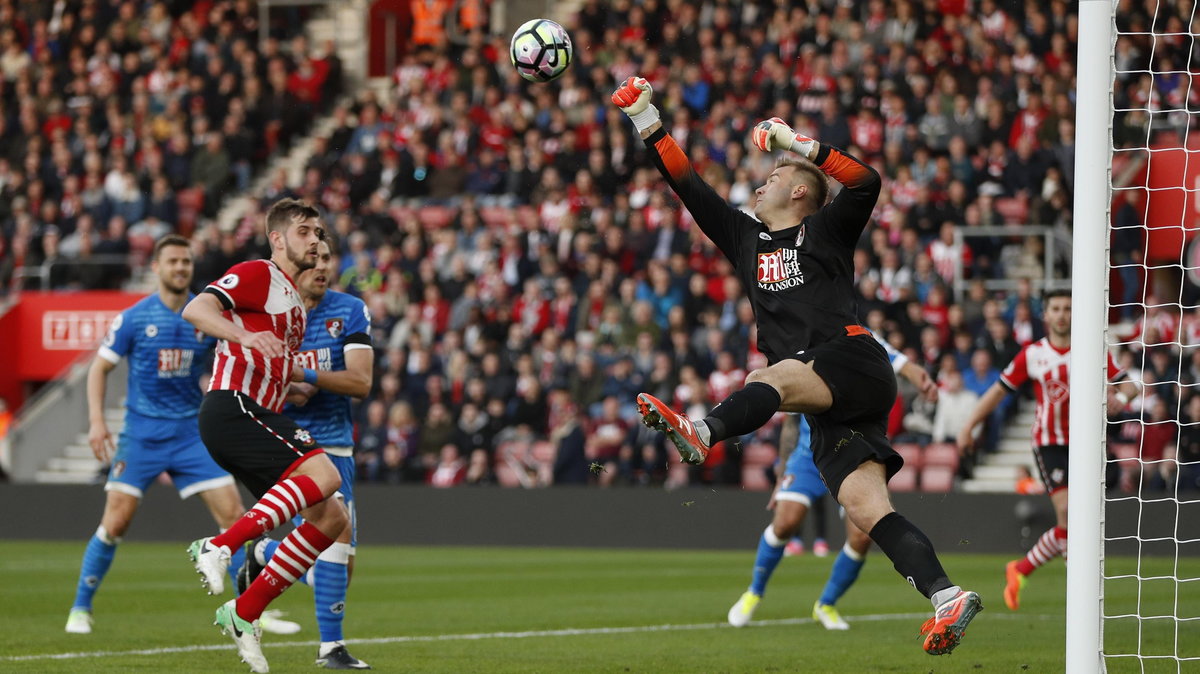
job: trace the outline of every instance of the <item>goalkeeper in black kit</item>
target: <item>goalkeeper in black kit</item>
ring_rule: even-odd
[[[979,595],[951,583],[925,534],[892,508],[886,482],[903,467],[903,460],[889,445],[885,424],[897,394],[897,383],[885,351],[857,320],[851,255],[878,199],[881,183],[877,172],[848,154],[798,134],[777,117],[761,122],[752,129],[752,142],[761,151],[790,150],[800,158],[782,160],[755,194],[754,219],[729,205],[695,173],[687,157],[663,127],[656,108],[650,104],[653,89],[644,78],[630,77],[612,94],[612,102],[630,117],[666,180],[703,231],[731,262],[755,310],[760,349],[770,364],[747,375],[745,387],[726,398],[702,420],[691,421],[649,394],[639,394],[637,402],[644,424],[666,434],[687,463],[701,464],[714,443],[753,432],[779,411],[805,414],[811,427],[814,460],[825,483],[853,523],[872,538],[892,561],[897,571],[932,602],[936,614],[923,625],[924,650],[934,656],[951,652],[958,644],[971,620],[982,608]],[[845,187],[830,202],[827,175]]]

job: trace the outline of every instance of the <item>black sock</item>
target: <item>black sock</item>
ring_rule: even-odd
[[[781,403],[781,397],[774,387],[761,382],[753,382],[733,393],[709,413],[704,420],[710,431],[709,447],[729,437],[737,437],[751,432],[766,424],[778,409]]]
[[[895,569],[919,591],[929,599],[935,593],[952,585],[935,553],[931,543],[924,533],[899,513],[891,512],[880,520],[868,533],[893,563]]]

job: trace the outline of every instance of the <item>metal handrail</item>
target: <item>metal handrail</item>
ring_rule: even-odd
[[[1068,265],[1070,261],[1071,241],[1070,236],[1060,228],[1047,225],[1005,225],[998,226],[956,227],[954,237],[956,246],[963,246],[967,237],[1015,237],[1040,236],[1045,239],[1043,250],[1043,274],[1041,279],[1030,279],[1035,291],[1044,291],[1071,288],[1070,278],[1054,278],[1055,259],[1060,246],[1066,256]],[[956,260],[952,286],[956,302],[961,302],[966,295],[969,283],[965,276],[963,260],[961,256]],[[990,291],[1015,291],[1019,286],[1019,280],[1006,278],[983,279],[985,287]]]

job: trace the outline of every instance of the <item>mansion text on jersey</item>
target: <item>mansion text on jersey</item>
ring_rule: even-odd
[[[780,291],[792,288],[804,284],[804,277],[799,264],[797,252],[794,248],[785,248],[770,252],[758,254],[757,277],[757,285],[760,290]]]

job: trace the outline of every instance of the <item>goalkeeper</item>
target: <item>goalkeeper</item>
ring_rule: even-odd
[[[849,155],[798,134],[777,117],[761,122],[753,128],[751,140],[761,151],[791,150],[800,159],[783,159],[755,194],[753,219],[728,204],[696,174],[686,156],[664,128],[651,101],[652,88],[645,78],[630,77],[612,94],[612,100],[634,123],[659,169],[704,233],[730,260],[755,309],[760,349],[770,364],[749,374],[744,388],[731,394],[702,420],[691,421],[651,395],[640,393],[636,401],[645,424],[666,434],[687,463],[701,464],[713,444],[753,432],[779,411],[805,414],[811,428],[814,461],[831,493],[845,509],[849,519],[879,545],[903,577],[932,602],[936,614],[923,625],[924,650],[934,656],[951,652],[982,605],[978,595],[951,583],[925,534],[892,508],[886,482],[903,466],[903,459],[891,448],[886,435],[887,416],[896,397],[897,383],[885,351],[856,319],[852,253],[878,198],[881,182],[877,172]],[[827,175],[845,187],[831,202]]]

